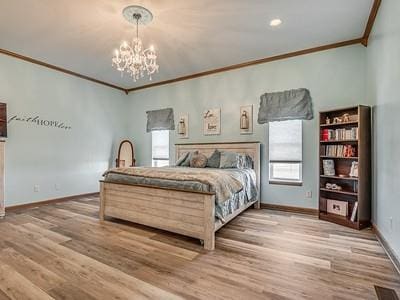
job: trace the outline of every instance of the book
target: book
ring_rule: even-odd
[[[353,208],[350,220],[353,222],[355,222],[356,217],[357,215],[358,205],[358,201],[356,201]]]
[[[356,155],[356,147],[351,145],[329,145],[325,146],[321,146],[321,155],[325,156],[336,157],[355,157]]]
[[[344,128],[336,129],[323,129],[321,133],[321,140],[324,141],[337,141],[354,140],[358,140],[358,127],[354,127],[349,129]]]

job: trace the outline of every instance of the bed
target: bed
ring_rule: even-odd
[[[253,170],[228,169],[164,168],[152,168],[116,169],[108,174],[104,180],[100,181],[100,220],[104,220],[106,216],[129,221],[165,230],[199,239],[203,242],[205,250],[213,250],[215,246],[215,232],[239,214],[251,206],[260,207],[259,189],[260,181],[260,144],[256,142],[246,143],[219,143],[175,144],[175,154],[176,160],[187,152],[197,151],[209,157],[215,149],[249,155],[253,161]],[[250,193],[251,181],[254,180],[255,192]],[[237,180],[243,185],[241,190],[237,185]],[[175,184],[175,180],[180,180],[181,184]],[[217,180],[219,184],[211,184]],[[156,171],[158,175],[154,175]]]

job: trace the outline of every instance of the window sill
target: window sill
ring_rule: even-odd
[[[302,181],[298,181],[282,180],[269,180],[269,184],[283,185],[296,186],[302,186],[303,184],[303,182]]]

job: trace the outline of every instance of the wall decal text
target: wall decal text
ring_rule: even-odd
[[[31,123],[37,124],[35,125],[39,126],[52,127],[60,129],[69,130],[73,129],[68,125],[61,121],[52,120],[48,120],[42,119],[38,116],[32,117],[25,117],[27,116],[22,117],[15,115],[10,118],[9,117],[8,123],[15,121]]]

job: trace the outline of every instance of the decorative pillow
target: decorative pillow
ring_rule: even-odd
[[[233,152],[222,151],[221,154],[220,160],[220,164],[219,168],[238,168],[239,155],[237,153]]]
[[[184,167],[188,167],[190,166],[190,162],[193,155],[198,154],[198,151],[193,151],[195,152],[189,152],[187,157],[186,158],[180,165],[180,166]]]
[[[189,152],[185,152],[187,153],[182,154],[176,162],[175,166],[176,165],[177,166],[181,166],[184,161],[186,160],[189,155]]]
[[[239,154],[238,168],[243,169],[252,169],[253,167],[253,161],[250,155],[246,154],[241,154],[240,156]]]
[[[207,164],[207,158],[204,154],[196,153],[197,154],[193,154],[190,160],[190,167],[197,168],[205,168]]]
[[[206,167],[213,168],[219,168],[220,164],[221,152],[216,149],[215,150],[208,159]]]

